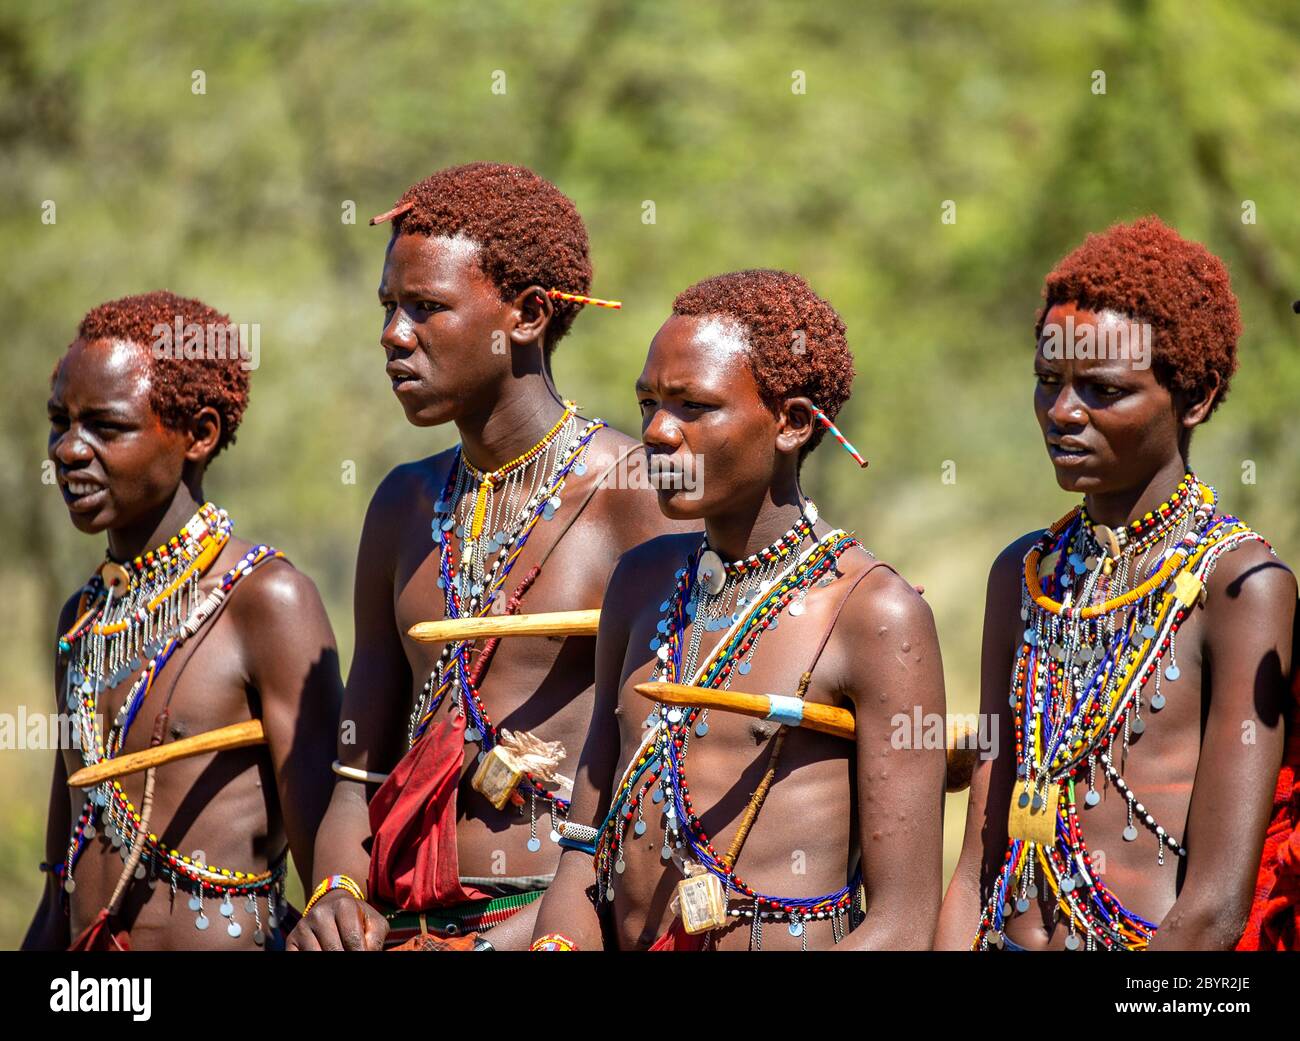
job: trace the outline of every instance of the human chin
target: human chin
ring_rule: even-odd
[[[667,519],[688,521],[702,519],[708,515],[708,506],[702,496],[687,489],[661,486],[655,489],[661,511]]]

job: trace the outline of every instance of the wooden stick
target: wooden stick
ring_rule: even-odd
[[[770,698],[766,695],[697,687],[688,685],[662,682],[647,682],[634,686],[637,692],[648,699],[676,705],[687,705],[718,709],[758,718],[766,718],[770,710]],[[802,727],[851,741],[855,735],[855,722],[852,713],[845,709],[816,703],[804,703]]]
[[[768,718],[771,706],[770,698],[766,695],[662,682],[648,682],[635,685],[635,691],[648,699],[670,704],[711,708],[757,718]],[[950,735],[951,746],[946,749],[947,767],[946,790],[950,792],[962,791],[969,786],[978,753],[968,726],[961,726]],[[846,709],[816,703],[804,702],[802,727],[839,738],[853,740],[856,732],[854,715]]]
[[[261,719],[253,719],[140,751],[119,756],[76,771],[68,780],[69,787],[88,788],[103,782],[136,773],[152,767],[202,754],[265,744],[266,738]]]
[[[508,636],[582,636],[595,635],[599,627],[600,609],[516,615],[491,615],[461,619],[450,619],[417,623],[407,631],[412,639],[422,642],[444,642]]]

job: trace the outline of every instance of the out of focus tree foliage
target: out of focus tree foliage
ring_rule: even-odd
[[[798,270],[844,314],[859,366],[854,395],[841,426],[872,462],[863,474],[830,444],[805,467],[805,485],[829,516],[925,586],[943,636],[951,709],[973,711],[986,568],[1002,544],[1064,512],[1031,412],[1032,327],[1044,273],[1088,231],[1154,212],[1225,258],[1241,301],[1246,331],[1230,400],[1193,444],[1197,469],[1289,559],[1300,553],[1299,321],[1289,304],[1300,292],[1300,10],[1293,3],[1049,2],[822,4],[294,2],[237,2],[180,5],[8,4],[0,16],[0,221],[3,236],[0,456],[0,625],[7,671],[0,711],[47,709],[55,611],[103,552],[71,529],[55,487],[42,483],[49,371],[86,310],[104,299],[165,286],[261,325],[262,361],[238,444],[212,467],[207,488],[245,534],[277,544],[321,585],[347,659],[351,645],[350,588],[356,542],[369,493],[393,464],[447,446],[454,432],[408,428],[383,376],[376,289],[387,232],[366,225],[411,182],[442,166],[481,158],[527,164],[560,185],[586,216],[600,295],[624,299],[624,311],[584,313],[555,358],[564,394],[635,434],[634,377],[675,293],[703,275],[754,265]],[[10,793],[0,820],[0,945],[18,942],[37,893],[50,753],[0,753],[0,781]],[[949,804],[949,840],[959,831],[963,806]]]

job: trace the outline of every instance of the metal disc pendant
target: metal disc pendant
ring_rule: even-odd
[[[1030,904],[1029,900],[1022,897],[1015,902],[1016,912],[1023,913],[1029,910]]]
[[[228,923],[227,930],[228,935],[233,938],[238,938],[242,933],[242,927],[239,923],[232,920]]]
[[[133,876],[135,880],[143,880],[147,874],[146,869],[143,863],[139,863],[135,869]]]
[[[232,917],[235,909],[228,895],[219,906],[219,913],[224,917]]]
[[[256,929],[253,935],[253,940],[256,945],[263,946],[265,942],[265,933],[260,929]]]
[[[672,849],[666,845],[661,848],[661,859],[665,861],[670,861],[672,854]]]
[[[624,860],[620,859],[615,864],[614,869],[616,873],[621,874],[625,872],[626,866]]]
[[[1137,830],[1133,825],[1129,825],[1124,829],[1123,838],[1126,841],[1131,842],[1136,840],[1138,836]]]
[[[1080,947],[1080,942],[1079,937],[1075,934],[1070,934],[1066,937],[1065,946],[1068,950],[1074,951]]]
[[[1141,634],[1144,639],[1149,640],[1153,639],[1156,635],[1156,630],[1154,626],[1148,623],[1142,627]]]
[[[536,853],[541,849],[541,840],[535,836],[531,836],[527,843],[527,848],[529,852]]]
[[[612,885],[607,887],[605,895],[608,902],[612,902],[615,897],[614,889]]]
[[[1067,893],[1072,892],[1075,887],[1074,881],[1072,877],[1067,877],[1061,880],[1060,887],[1062,892]]]
[[[804,604],[800,601],[795,601],[789,605],[788,613],[793,616],[801,616],[804,612]]]
[[[201,931],[206,930],[209,926],[210,922],[206,915],[201,912],[195,921],[195,928]]]
[[[1018,805],[1021,809],[1030,805],[1030,797],[1028,792],[1022,792],[1018,799]]]
[[[1177,681],[1180,675],[1180,670],[1176,664],[1170,664],[1165,671],[1165,679],[1172,681]]]
[[[697,569],[697,582],[709,593],[715,595],[721,592],[725,584],[726,579],[724,565],[719,555],[711,549],[705,551],[701,556]]]
[[[76,888],[76,883],[74,879],[69,878],[64,881],[63,887],[64,891],[70,894],[74,892]]]
[[[653,803],[658,804],[662,802],[664,798],[663,790],[657,786],[653,791],[651,797]]]
[[[1131,732],[1136,735],[1139,735],[1143,733],[1145,729],[1145,721],[1139,717],[1139,718],[1134,719],[1130,727]]]
[[[1095,789],[1091,789],[1086,793],[1084,801],[1087,806],[1095,806],[1099,804],[1101,800],[1100,793]]]
[[[574,464],[572,471],[575,475],[580,476],[584,475],[587,471],[587,466],[585,462],[580,460]]]
[[[737,670],[741,675],[747,675],[751,669],[751,664],[747,659],[738,665]]]
[[[256,911],[256,898],[253,896],[249,896],[246,902],[245,907],[246,913],[253,915]]]
[[[683,717],[681,709],[674,707],[667,712],[667,719],[669,723],[676,724],[680,722]]]
[[[702,737],[708,733],[709,727],[706,722],[701,722],[696,725],[695,732],[697,736]]]
[[[797,919],[794,919],[789,922],[788,930],[791,936],[797,937],[802,935],[804,931],[804,927],[803,922]]]
[[[1150,708],[1154,711],[1160,711],[1165,705],[1166,701],[1165,696],[1161,693],[1158,692],[1153,695],[1150,701]]]
[[[552,843],[558,843],[562,837],[560,832],[553,828],[550,833],[550,839]]]
[[[634,825],[634,832],[635,836],[639,837],[645,834],[647,827],[645,820],[637,820]]]
[[[467,727],[464,733],[464,739],[466,743],[475,743],[482,739],[482,735],[478,729],[474,727]]]

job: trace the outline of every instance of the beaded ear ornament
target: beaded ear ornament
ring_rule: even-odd
[[[831,435],[850,455],[862,468],[866,468],[869,464],[858,451],[845,437],[824,411],[814,405],[813,412],[815,417],[828,431]]]
[[[605,309],[621,309],[622,301],[600,299],[580,294],[566,292],[555,288],[545,290],[549,298],[584,304],[588,304]],[[413,208],[413,201],[406,201],[383,213],[371,218],[369,224],[373,226],[389,221],[401,216]]]

